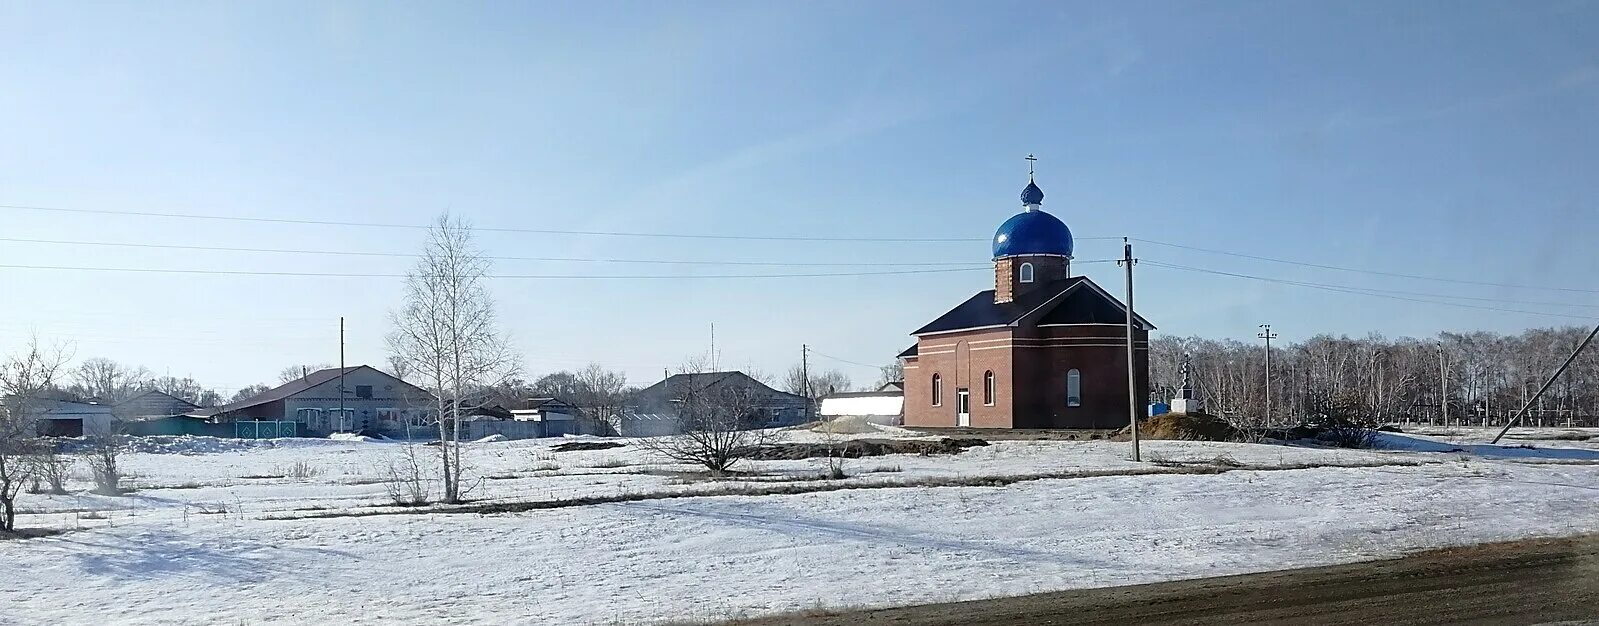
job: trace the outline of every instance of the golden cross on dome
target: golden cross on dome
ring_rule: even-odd
[[[1029,161],[1029,174],[1031,180],[1034,174],[1034,162],[1038,161],[1034,155],[1030,154],[1024,159]]]

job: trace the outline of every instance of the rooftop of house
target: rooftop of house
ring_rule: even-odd
[[[367,365],[358,365],[342,368],[331,368],[314,371],[302,377],[278,386],[246,399],[192,413],[192,415],[211,416],[240,410],[289,398],[323,384],[364,369],[372,371],[416,389],[422,394],[428,393],[398,378]]]

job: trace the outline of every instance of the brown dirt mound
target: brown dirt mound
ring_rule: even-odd
[[[1237,430],[1220,418],[1203,413],[1181,414],[1170,413],[1144,419],[1139,422],[1139,434],[1142,439],[1161,440],[1223,441],[1237,441],[1240,434]],[[1130,429],[1124,428],[1115,435],[1118,440],[1130,438]]]
[[[855,458],[893,454],[956,454],[970,447],[990,445],[985,440],[972,438],[941,438],[933,440],[909,440],[863,439],[831,444],[823,443],[783,443],[758,446],[749,449],[746,458],[757,460],[791,460],[834,457]]]

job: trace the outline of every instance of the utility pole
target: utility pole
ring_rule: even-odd
[[[1447,429],[1449,425],[1448,418],[1447,385],[1447,370],[1444,347],[1441,340],[1437,344],[1440,363],[1440,401],[1442,425]]]
[[[339,391],[339,418],[342,426],[346,421],[346,418],[344,398],[345,394],[345,382],[344,378],[345,368],[345,327],[344,316],[339,317],[339,352],[340,356],[339,363],[340,370],[338,387]]]
[[[1490,443],[1495,444],[1518,422],[1535,402],[1541,402],[1541,396],[1576,359],[1599,333],[1599,324],[1594,329],[1579,345],[1573,353],[1540,388],[1532,398],[1526,401],[1524,405],[1496,436]]]
[[[810,411],[811,400],[812,396],[810,392],[808,372],[808,344],[802,344],[802,392],[806,400],[806,411]],[[807,420],[811,417],[807,414],[806,418]]]
[[[717,370],[717,361],[715,335],[715,329],[714,322],[710,322],[710,353],[709,357],[710,363],[710,368],[713,372]]]
[[[1138,421],[1142,407],[1137,397],[1134,318],[1133,297],[1133,267],[1136,262],[1132,255],[1132,247],[1128,239],[1124,236],[1124,258],[1117,263],[1125,267],[1126,292],[1126,317],[1125,321],[1131,439],[1133,454],[1133,461],[1137,462],[1141,461]]]
[[[1268,427],[1272,426],[1271,399],[1271,350],[1270,346],[1271,340],[1277,338],[1277,334],[1271,332],[1271,324],[1262,324],[1258,326],[1262,329],[1256,336],[1265,340],[1265,391],[1264,395],[1265,405],[1265,422]]]

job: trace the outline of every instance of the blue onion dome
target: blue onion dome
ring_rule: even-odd
[[[997,231],[993,241],[993,258],[1023,255],[1054,255],[1072,257],[1074,246],[1071,231],[1059,218],[1041,210],[1033,210],[1016,214],[1002,224]]]
[[[1020,197],[1023,205],[1035,204],[1041,204],[1044,198],[1042,190],[1030,179],[1029,183],[1022,191]]]

